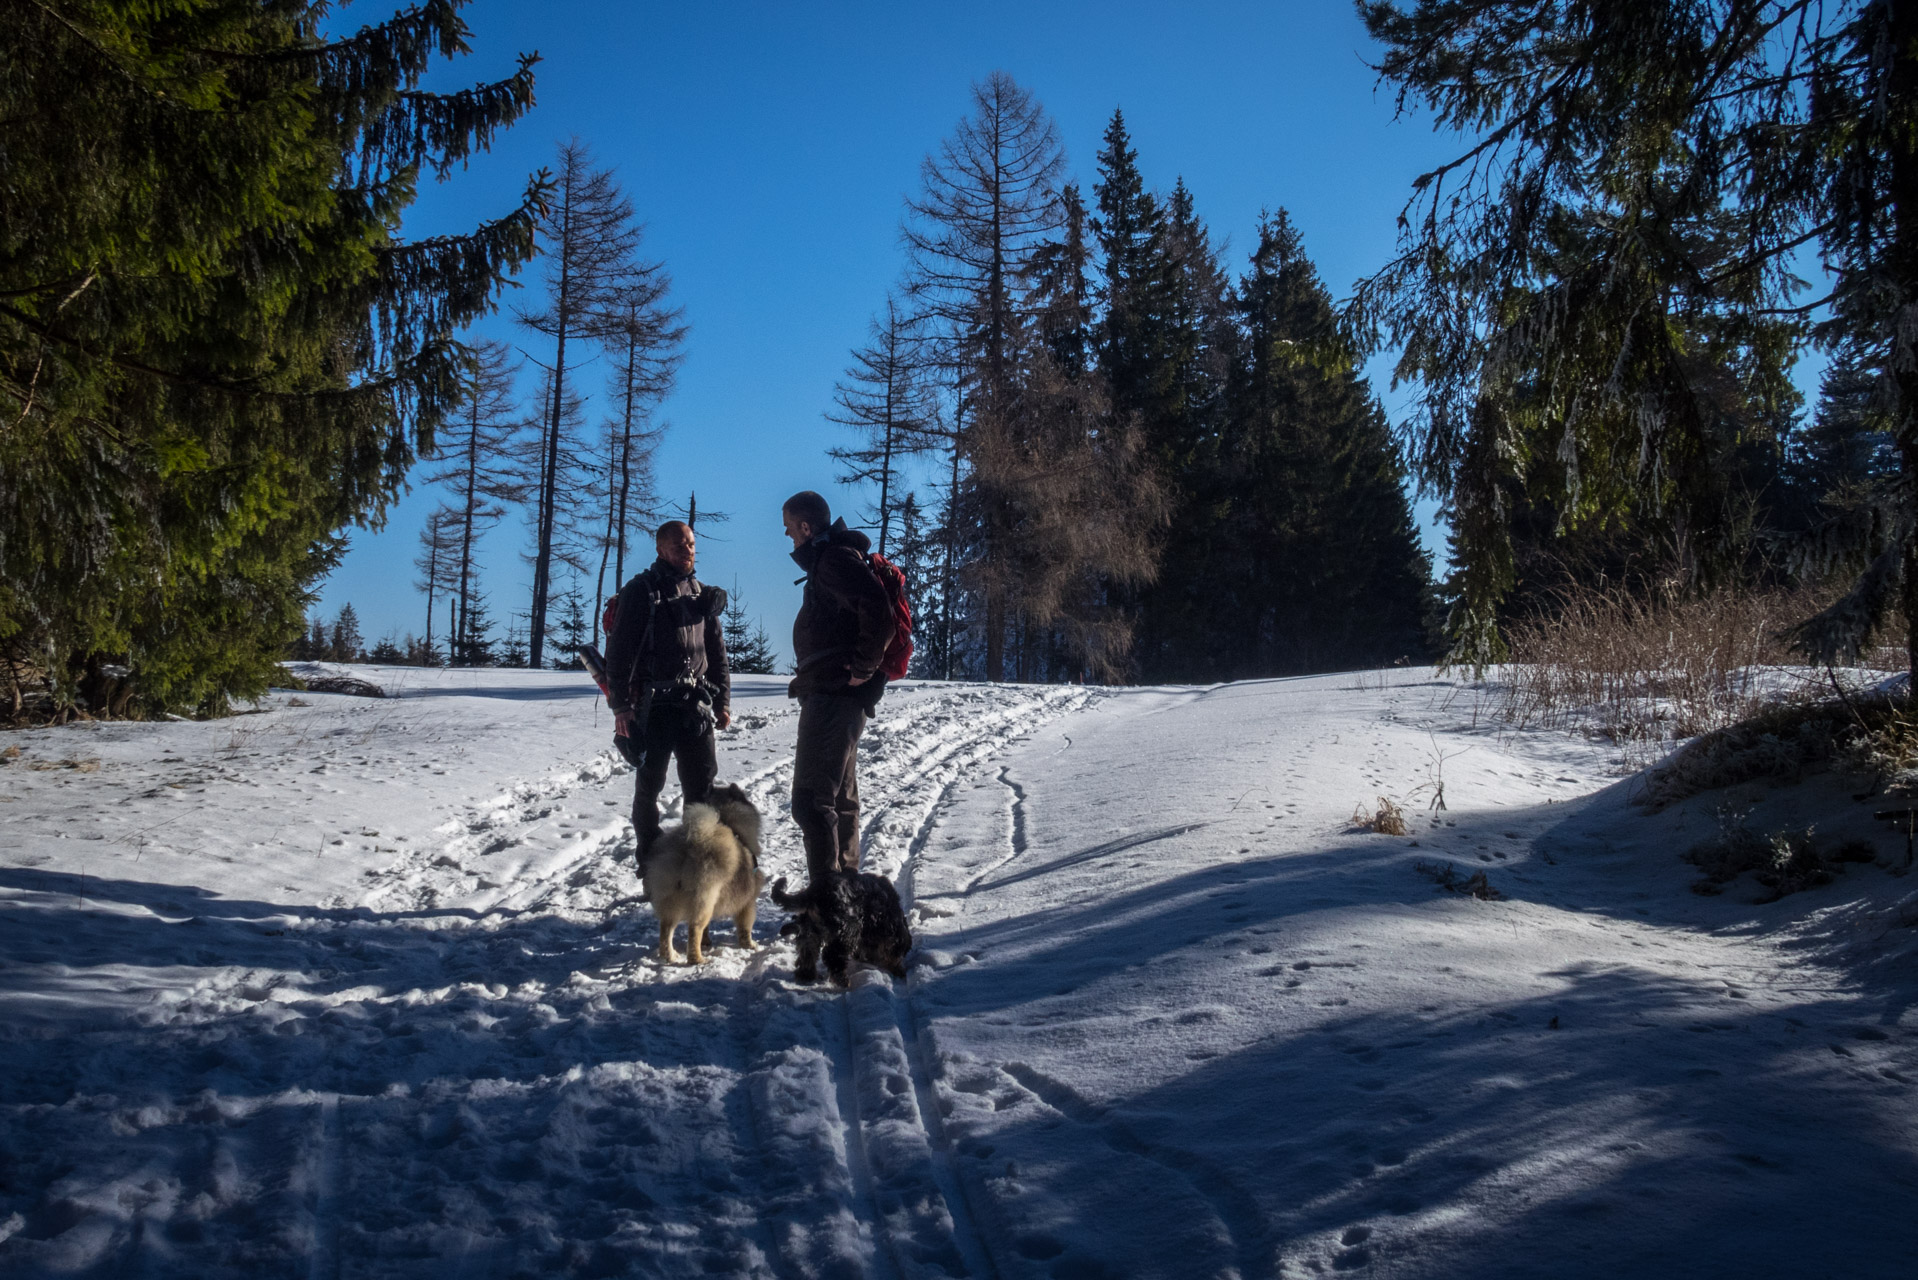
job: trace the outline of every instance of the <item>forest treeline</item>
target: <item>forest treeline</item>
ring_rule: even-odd
[[[1435,617],[1429,579],[1390,430],[1295,227],[1282,209],[1261,215],[1255,243],[1236,266],[1199,216],[1183,180],[1154,192],[1141,170],[1121,110],[1110,117],[1089,192],[1070,176],[1056,127],[1032,92],[998,72],[973,86],[971,110],[926,162],[904,220],[905,269],[838,387],[833,419],[853,430],[855,443],[835,450],[844,480],[868,494],[876,545],[903,568],[919,620],[918,668],[924,675],[1029,680],[1214,680],[1348,668],[1426,656]]]
[[[1333,669],[1436,655],[1474,666],[1501,660],[1510,626],[1596,584],[1651,599],[1822,582],[1828,604],[1790,633],[1807,658],[1847,662],[1918,616],[1918,355],[1918,9],[1888,0],[1520,5],[1508,0],[1361,0],[1382,88],[1460,138],[1457,158],[1413,184],[1395,257],[1337,306],[1282,207],[1263,212],[1251,244],[1221,244],[1173,166],[1148,176],[1117,110],[1081,182],[1039,100],[1001,72],[978,81],[963,119],[929,154],[902,216],[902,269],[832,398],[848,442],[834,451],[881,549],[908,573],[924,675],[997,679],[1212,680]],[[395,232],[421,180],[445,180],[532,106],[534,58],[503,79],[444,94],[419,88],[428,67],[467,52],[461,0],[426,0],[384,22],[329,35],[330,7],[229,0],[129,7],[43,1],[0,8],[0,714],[22,719],[217,711],[262,692],[287,657],[548,665],[593,631],[599,602],[651,553],[630,541],[667,513],[651,463],[688,330],[614,175],[569,141],[512,206],[467,231],[409,243]],[[410,476],[441,495],[420,538],[421,634],[367,645],[353,616],[305,616],[352,527],[378,527]],[[532,587],[523,607],[480,582],[474,547],[513,515],[523,517]],[[514,348],[464,337],[513,274],[531,269]],[[1438,584],[1415,535],[1409,487],[1443,502],[1451,560]],[[1390,424],[1360,367],[1390,351],[1411,407]],[[1829,363],[1814,404],[1793,383],[1808,355]]]

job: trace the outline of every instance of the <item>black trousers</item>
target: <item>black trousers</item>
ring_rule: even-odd
[[[863,698],[841,694],[814,693],[801,697],[791,809],[802,836],[810,878],[817,882],[828,870],[856,871],[859,866],[859,801],[855,770],[858,741],[868,716]]]
[[[653,705],[639,740],[643,755],[636,773],[633,823],[638,840],[638,859],[643,865],[649,848],[661,831],[658,797],[664,787],[669,763],[675,759],[684,804],[706,801],[710,796],[718,770],[713,726],[694,708],[676,705]]]

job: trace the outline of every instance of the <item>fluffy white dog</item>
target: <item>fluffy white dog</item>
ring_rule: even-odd
[[[664,963],[704,963],[708,926],[713,919],[730,916],[735,924],[737,945],[752,951],[757,898],[767,879],[758,869],[761,817],[739,786],[727,783],[714,789],[710,802],[687,805],[683,823],[662,833],[650,851],[642,878],[660,925],[659,957]],[[682,958],[673,941],[680,923],[689,925],[687,955]]]

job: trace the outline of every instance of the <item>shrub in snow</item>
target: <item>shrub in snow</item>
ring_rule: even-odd
[[[1692,888],[1694,892],[1709,896],[1723,892],[1723,886],[1748,870],[1771,892],[1757,901],[1770,902],[1799,891],[1829,883],[1848,863],[1873,861],[1875,854],[1870,845],[1860,840],[1846,841],[1827,851],[1820,848],[1813,826],[1765,835],[1753,831],[1745,822],[1749,812],[1728,804],[1718,807],[1719,833],[1693,847],[1684,857],[1706,873]]]

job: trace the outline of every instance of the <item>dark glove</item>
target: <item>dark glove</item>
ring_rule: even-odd
[[[868,717],[876,716],[876,710],[887,683],[887,678],[884,673],[876,671],[866,682],[852,688],[848,692],[859,701]]]
[[[615,735],[613,742],[616,750],[630,765],[637,768],[642,764],[643,753],[634,739],[625,735]]]

